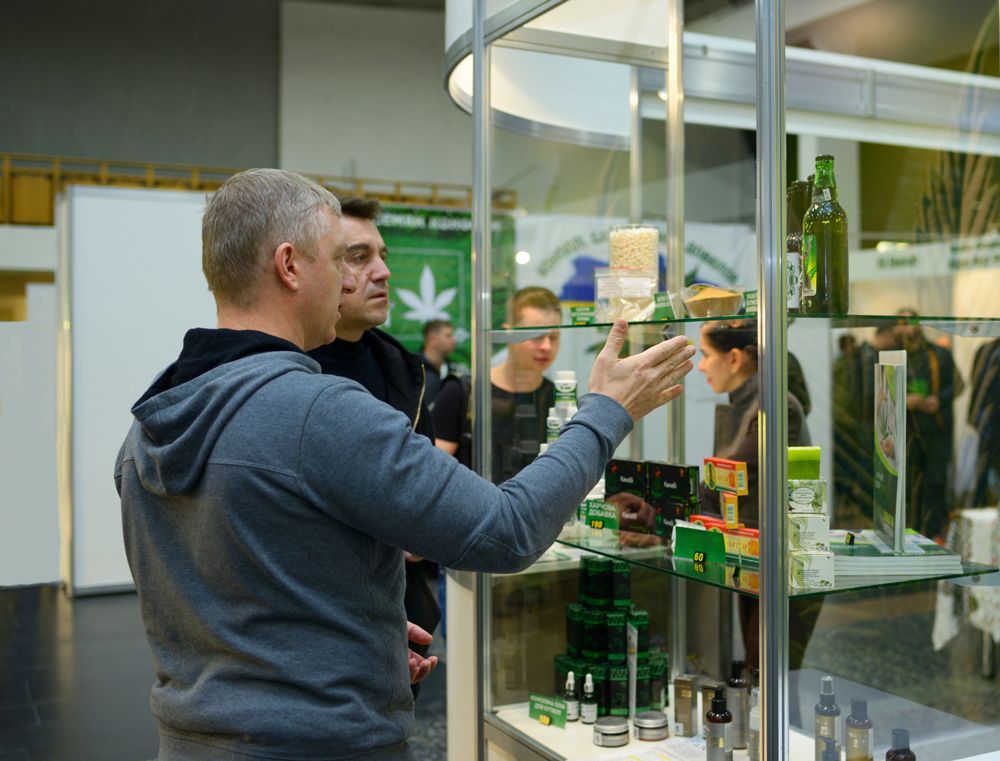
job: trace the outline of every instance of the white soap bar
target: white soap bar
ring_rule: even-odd
[[[825,479],[808,480],[798,479],[788,479],[788,508],[790,512],[807,513],[825,513],[827,493],[827,483]]]
[[[829,518],[824,513],[788,513],[788,533],[789,549],[796,550],[829,551]]]
[[[834,555],[830,552],[792,550],[789,556],[789,569],[791,590],[798,591],[832,588],[834,581]]]

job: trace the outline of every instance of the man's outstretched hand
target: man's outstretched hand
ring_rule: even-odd
[[[679,383],[693,367],[692,358],[696,352],[685,336],[678,336],[657,344],[639,354],[624,358],[619,358],[627,333],[627,321],[618,318],[614,323],[604,346],[594,363],[588,384],[588,391],[606,395],[620,403],[636,422],[653,410],[677,397],[684,389]]]

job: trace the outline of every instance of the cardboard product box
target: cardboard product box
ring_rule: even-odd
[[[646,490],[645,463],[641,461],[611,459],[605,469],[605,501],[616,510],[619,530],[645,534],[653,534],[655,529],[655,517],[653,509],[646,500]]]
[[[698,466],[676,465],[654,461],[649,461],[646,468],[647,500],[654,509],[656,517],[656,533],[662,536],[667,535],[677,519],[687,520],[691,514],[698,512],[700,501],[700,472]]]
[[[829,517],[822,513],[788,513],[788,534],[789,549],[796,550],[819,551],[830,551]]]
[[[674,735],[684,737],[694,737],[698,731],[698,694],[696,685],[698,677],[694,675],[679,675],[674,680]]]
[[[827,500],[827,483],[825,479],[789,479],[787,488],[788,498],[788,508],[790,512],[803,513],[825,513]]]
[[[802,551],[792,550],[789,556],[789,564],[790,584],[793,591],[800,591],[818,589],[830,589],[834,583],[834,557],[832,552],[812,551]]]

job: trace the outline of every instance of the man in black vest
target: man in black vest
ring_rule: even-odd
[[[377,328],[388,319],[390,271],[386,263],[387,247],[374,221],[382,211],[379,202],[371,199],[348,197],[341,199],[343,228],[347,238],[347,255],[345,260],[356,281],[356,289],[342,293],[336,341],[308,352],[321,366],[324,373],[339,375],[357,381],[377,398],[407,415],[414,431],[434,440],[432,422],[426,401],[427,369],[420,357],[406,350],[396,339]],[[440,610],[416,561],[407,563],[405,604],[408,621],[432,634],[440,618]],[[411,648],[420,655],[423,664],[418,681],[436,665],[436,657],[426,659],[428,644],[411,643]]]

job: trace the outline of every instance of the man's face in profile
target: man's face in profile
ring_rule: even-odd
[[[340,306],[341,318],[336,327],[338,338],[357,342],[366,330],[383,324],[388,317],[389,301],[389,288],[388,283],[391,273],[386,264],[387,250],[384,241],[375,224],[370,220],[344,215],[341,221],[347,240],[346,266],[354,276],[356,286],[353,291],[342,293]]]

